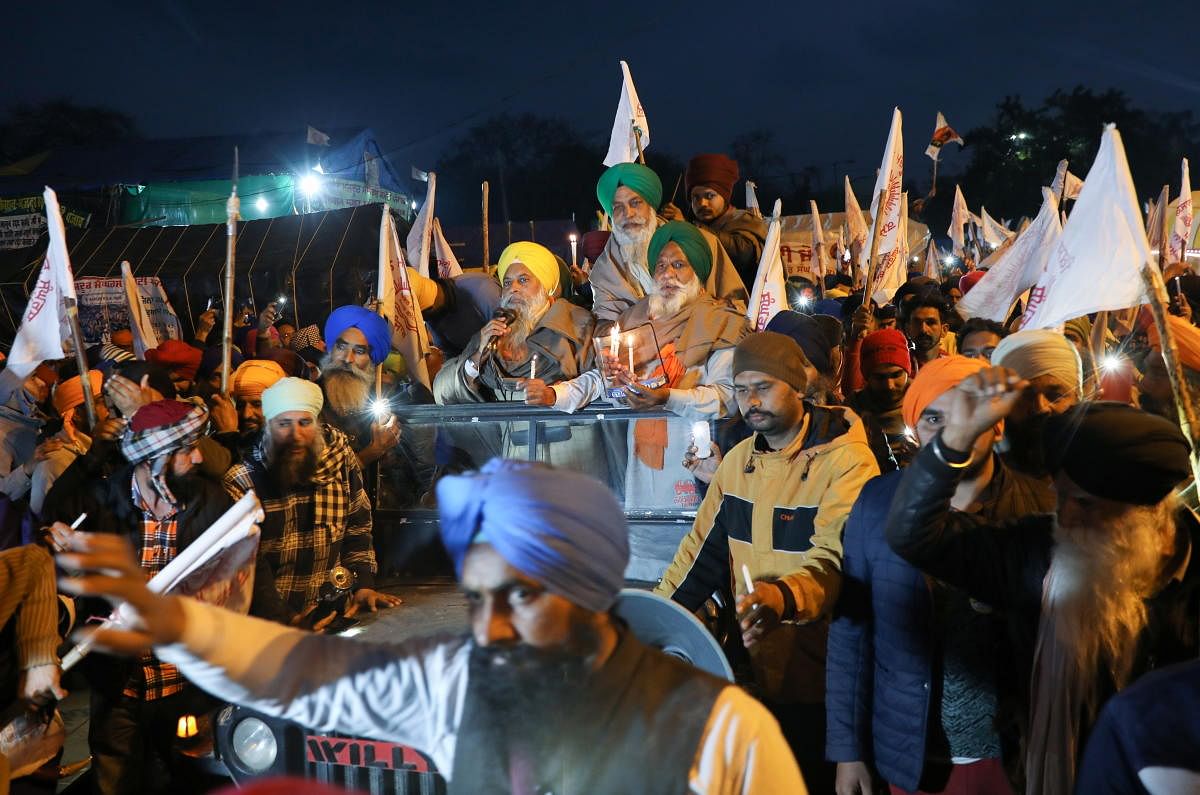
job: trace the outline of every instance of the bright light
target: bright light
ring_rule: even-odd
[[[264,212],[268,209],[269,205],[265,198],[260,197],[256,200],[255,205],[256,209],[260,212]]]
[[[576,234],[575,233],[571,233],[570,235],[569,233],[569,240],[572,244],[573,243],[577,242],[578,238]]]
[[[943,259],[943,264],[948,266],[953,264],[954,260],[953,256],[945,256]]]
[[[851,259],[851,253],[849,249],[843,250],[842,259],[848,263]]]
[[[800,296],[798,302],[801,307],[806,307],[812,304],[812,299],[809,295],[805,294]]]
[[[920,257],[918,256],[911,256],[911,261],[915,263],[920,261]]]
[[[1122,356],[1115,354],[1108,354],[1103,357],[1101,361],[1101,369],[1109,373],[1114,373],[1123,369],[1125,360]]]
[[[325,173],[321,164],[319,163],[311,168],[316,173],[324,175]]]
[[[371,402],[370,410],[376,422],[382,422],[390,416],[390,406],[387,400],[381,399],[376,399]]]
[[[311,198],[320,192],[321,186],[321,182],[319,177],[309,174],[301,178],[299,185],[300,189],[304,193],[306,197]]]
[[[1009,136],[1010,141],[1022,141],[1031,139],[1033,136],[1026,132],[1019,132]]]
[[[414,199],[411,202],[411,209],[415,211],[417,208],[417,203]]]

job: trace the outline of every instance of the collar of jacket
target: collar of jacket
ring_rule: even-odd
[[[804,466],[801,478],[806,480],[811,463],[820,455],[847,444],[859,443],[867,446],[867,438],[861,421],[849,408],[817,405],[804,400],[805,412],[800,431],[788,446],[780,450],[767,450],[765,437],[761,433],[755,432],[746,473],[752,473],[759,463],[779,461],[790,464],[803,460]]]

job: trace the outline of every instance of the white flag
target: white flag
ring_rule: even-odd
[[[1043,188],[1043,204],[1039,213],[1031,224],[996,259],[979,282],[956,304],[956,309],[964,318],[979,317],[1002,323],[1006,322],[1019,296],[1037,283],[1061,235],[1057,196],[1047,188]]]
[[[403,250],[399,245],[398,234],[390,209],[385,205],[382,214],[378,248],[377,295],[380,313],[390,324],[392,331],[392,348],[403,356],[411,377],[431,390],[431,383],[425,358],[430,348],[425,324],[420,306],[411,288]]]
[[[411,177],[414,180],[424,182],[429,182],[429,172],[421,170],[414,166],[410,165]]]
[[[1074,200],[1078,198],[1085,183],[1068,170],[1068,161],[1064,159],[1059,162],[1051,187],[1055,194],[1065,200]]]
[[[907,192],[901,192],[899,221],[896,239],[895,266],[885,273],[881,270],[875,281],[875,288],[873,296],[877,303],[889,302],[899,288],[906,281],[909,264],[908,223],[908,207]]]
[[[964,226],[972,219],[960,186],[956,185],[955,195],[952,210],[951,224],[948,230],[948,235],[953,243],[952,252],[955,256],[964,257],[965,253],[965,245]]]
[[[1115,126],[1110,124],[1105,129],[1098,154],[1071,215],[1036,287],[1030,292],[1029,303],[1021,328],[1050,328],[1074,318],[1097,311],[1129,308],[1144,303],[1145,297],[1140,270],[1152,258],[1120,135]]]
[[[788,308],[785,273],[780,249],[782,209],[781,201],[776,199],[758,269],[747,310],[747,317],[750,325],[754,331],[762,331],[773,317],[780,311]]]
[[[824,290],[824,277],[833,271],[826,267],[828,253],[825,242],[824,233],[817,205],[814,200],[810,200],[810,212],[813,228],[811,244],[819,290]]]
[[[1176,208],[1174,225],[1169,244],[1169,262],[1175,262],[1184,261],[1187,246],[1191,239],[1191,233],[1193,222],[1193,210],[1188,159],[1184,158],[1182,162],[1181,190]]]
[[[981,221],[979,226],[984,242],[994,248],[1000,246],[1015,234],[988,214],[985,207],[981,207]]]
[[[310,125],[307,127],[306,142],[309,145],[330,146],[330,136],[318,130]]]
[[[49,238],[48,248],[38,279],[30,293],[29,300],[9,354],[7,368],[23,380],[44,361],[65,358],[62,341],[70,335],[65,299],[76,299],[74,280],[70,265],[61,213],[55,192],[48,187],[43,191]]]
[[[762,218],[761,210],[756,192],[756,183],[747,179],[745,182],[746,208],[749,211],[757,218]]]
[[[941,266],[939,254],[936,244],[931,238],[926,248],[923,275],[936,281],[941,282]]]
[[[462,275],[463,271],[449,243],[446,239],[439,220],[435,217],[433,221],[433,246],[434,256],[437,262],[437,270],[439,278],[454,278]]]
[[[159,344],[135,278],[133,275],[128,261],[122,261],[121,266],[123,286],[127,309],[129,314],[130,329],[133,337],[134,351],[136,358],[144,360],[146,351],[157,348]]]
[[[1149,244],[1152,249],[1160,249],[1162,244],[1162,235],[1163,219],[1162,214],[1165,208],[1162,207],[1152,198],[1148,200],[1146,207],[1146,227]]]
[[[429,277],[429,256],[431,252],[432,235],[436,194],[436,172],[429,172],[428,186],[426,198],[409,232],[406,242],[408,262],[423,276]]]
[[[858,244],[865,245],[869,231],[864,215],[853,191],[847,174],[844,181],[845,201],[845,223],[847,227],[848,245]]]
[[[641,150],[649,149],[650,135],[646,116],[637,94],[627,63],[623,59],[620,63],[623,77],[621,94],[612,130],[608,152],[603,162],[606,167],[621,163],[636,162],[638,158],[638,140],[635,128],[640,132]]]
[[[903,162],[902,118],[898,106],[894,111],[881,165],[872,194],[871,214],[872,222],[871,236],[879,228],[877,252],[877,261],[874,265],[873,285],[866,285],[873,300],[880,304],[890,301],[896,290],[904,282],[905,266],[898,259],[901,253],[899,239],[902,203]],[[884,202],[880,205],[880,193]]]

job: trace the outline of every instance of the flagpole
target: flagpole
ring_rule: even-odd
[[[1059,198],[1059,211],[1066,215],[1065,204],[1066,199],[1065,195],[1067,187],[1069,168],[1069,162],[1068,160],[1066,166],[1064,167],[1062,185]]]
[[[886,198],[886,188],[879,192],[876,208],[876,216],[872,220],[872,230],[864,291],[863,304],[867,305],[871,300],[870,288],[875,274],[875,261],[878,250],[881,223],[878,215],[882,212]]]
[[[227,203],[227,243],[224,288],[224,311],[222,333],[221,388],[222,394],[228,395],[230,387],[234,302],[234,271],[238,220],[240,216],[240,203],[237,192],[239,163],[238,156],[238,149],[235,145],[231,193]]]
[[[88,367],[78,315],[78,308],[76,299],[65,297],[64,301],[75,351],[75,356],[81,382],[84,404],[89,430],[94,429],[97,423],[97,419],[90,379],[88,375]]]
[[[927,196],[932,197],[936,196],[936,183],[939,160],[938,158],[933,158],[931,191]]]
[[[1181,430],[1191,444],[1192,454],[1190,458],[1194,479],[1200,485],[1200,424],[1179,356],[1174,335],[1167,321],[1167,307],[1169,300],[1161,272],[1150,261],[1140,269],[1150,307],[1162,344],[1162,352],[1175,400]]]
[[[638,152],[638,159],[640,164],[645,165],[645,160],[642,142],[642,132],[640,128],[636,126],[633,126],[633,130],[635,138],[636,145]]]
[[[483,269],[486,274],[490,265],[489,236],[489,182],[483,181],[481,187],[482,197],[481,201],[482,217],[482,258]]]
[[[1169,237],[1171,233],[1173,219],[1169,212],[1169,185],[1164,185],[1160,195],[1160,205],[1162,209],[1159,252],[1159,266],[1160,274],[1165,271],[1169,254]]]
[[[816,254],[818,271],[817,288],[819,297],[823,300],[825,296],[825,253],[823,243],[818,243],[819,236],[820,216],[815,200],[810,200],[810,212],[813,224],[812,247]]]

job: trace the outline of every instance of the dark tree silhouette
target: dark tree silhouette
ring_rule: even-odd
[[[12,106],[0,123],[0,163],[8,163],[58,147],[74,145],[136,139],[140,137],[134,119],[125,113],[105,107],[82,106],[63,99],[36,104],[20,104]]]

